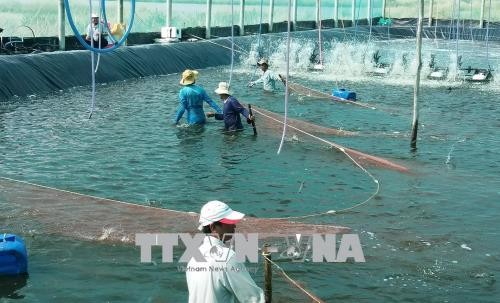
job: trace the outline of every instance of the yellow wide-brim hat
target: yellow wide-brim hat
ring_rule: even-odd
[[[180,83],[182,85],[188,85],[193,84],[196,80],[198,76],[198,71],[186,69],[182,74],[182,77]]]

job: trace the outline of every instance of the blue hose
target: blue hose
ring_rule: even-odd
[[[68,21],[76,37],[79,41],[83,47],[90,51],[100,53],[105,53],[112,52],[124,43],[127,39],[133,25],[135,12],[135,0],[131,0],[130,24],[127,29],[123,37],[110,48],[101,49],[93,47],[87,44],[82,37],[81,34],[76,27],[74,23],[73,19],[69,5],[69,0],[64,0],[65,5],[65,9],[68,19]],[[107,24],[106,12],[105,7],[105,0],[100,0],[102,9],[104,22]]]

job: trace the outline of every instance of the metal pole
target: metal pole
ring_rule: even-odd
[[[65,50],[65,12],[64,0],[59,0],[58,13],[59,20],[58,24],[59,32],[58,36],[59,42],[59,50],[63,51],[64,50]]]
[[[368,1],[367,6],[367,20],[369,25],[373,24],[372,23],[372,0],[366,0]]]
[[[271,255],[268,251],[268,245],[265,245],[263,249],[262,255],[264,256],[264,288],[265,302],[267,303],[271,303],[272,299],[272,265],[270,261],[269,260],[271,259]]]
[[[422,29],[423,25],[424,5],[424,0],[420,0],[419,7],[419,15],[417,33],[417,52],[416,56],[417,60],[417,70],[414,91],[413,114],[412,128],[411,137],[411,148],[416,150],[417,142],[418,122],[419,116],[418,99],[420,91],[420,77],[422,66],[421,50],[422,44]]]
[[[293,30],[297,30],[297,0],[293,0],[293,5],[292,18]]]
[[[270,0],[269,13],[269,32],[272,32],[273,28],[273,22],[274,6],[274,0]]]
[[[245,0],[241,0],[240,3],[240,17],[239,24],[240,32],[240,36],[243,36],[245,32],[244,29],[244,14],[245,4]]]
[[[350,26],[354,26],[355,25],[356,17],[355,19],[356,7],[356,0],[352,0],[352,16],[351,21],[352,19],[352,25]]]
[[[386,18],[386,0],[383,0],[382,3],[382,18]]]
[[[320,4],[321,6],[320,0],[316,0],[316,20],[315,18],[316,24],[316,28],[319,28],[320,16]]]
[[[212,4],[212,0],[207,0],[207,5],[206,22],[206,39],[210,39],[211,35],[211,18]]]
[[[172,0],[167,0],[166,7],[166,27],[171,27],[172,13]],[[123,2],[123,0],[120,0],[120,2]],[[123,16],[122,17],[123,19]]]
[[[117,9],[118,23],[123,24],[123,0],[118,0],[117,3]],[[169,1],[171,0],[167,0]]]
[[[334,19],[335,27],[338,27],[338,20],[339,4],[339,0],[334,0],[334,6],[335,4],[334,11]]]
[[[429,9],[428,26],[431,27],[432,25],[433,19],[432,15],[433,17],[433,0],[430,0]]]
[[[482,28],[484,27],[484,12],[485,4],[485,0],[481,0],[480,18],[480,20],[479,27]]]

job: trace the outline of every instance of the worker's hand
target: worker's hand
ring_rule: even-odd
[[[215,115],[215,113],[213,112],[207,112],[206,117],[209,118],[216,116]]]
[[[280,74],[278,75],[281,80],[284,84],[286,84],[286,80],[284,76]]]
[[[252,87],[256,84],[253,82],[249,82],[248,85],[248,87]]]
[[[250,115],[247,119],[247,123],[250,124],[254,121],[255,121],[255,119],[253,115]]]

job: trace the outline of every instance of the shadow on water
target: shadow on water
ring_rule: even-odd
[[[26,274],[24,275],[8,276],[4,276],[0,277],[0,299],[4,298],[15,299],[23,299],[24,295],[18,293],[18,291],[27,285],[28,275]]]

